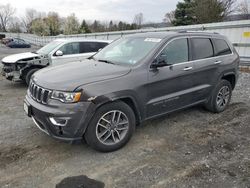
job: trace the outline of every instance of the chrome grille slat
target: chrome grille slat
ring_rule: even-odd
[[[29,87],[30,94],[32,98],[38,102],[43,104],[47,104],[49,98],[51,93],[53,92],[49,90],[41,87],[37,85],[33,82],[31,80]]]
[[[45,90],[42,88],[40,100],[40,102],[44,103],[43,102],[44,94]]]
[[[30,85],[30,92],[33,93],[33,88],[34,84],[32,82]]]
[[[37,86],[35,84],[34,91],[34,98],[37,98],[37,94],[36,96],[37,90]]]
[[[35,97],[35,85],[34,83],[32,90],[32,95],[35,99],[34,95]]]
[[[37,94],[37,101],[40,102],[41,96],[41,87],[38,87]]]
[[[36,90],[36,95],[35,96],[37,101],[38,101],[39,95],[39,89],[40,89],[37,85]]]
[[[29,87],[30,93],[32,93],[32,91],[33,83],[31,81]]]

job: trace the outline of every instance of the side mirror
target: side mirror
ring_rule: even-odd
[[[97,51],[99,52],[104,48],[101,48]]]
[[[151,68],[158,69],[156,68],[162,67],[169,66],[173,64],[167,62],[166,59],[166,54],[162,54],[158,57],[157,57],[151,65]]]
[[[61,50],[57,50],[59,51],[56,51],[55,55],[58,56],[63,56],[63,52]]]

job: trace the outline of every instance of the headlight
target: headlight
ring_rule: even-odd
[[[57,91],[53,91],[51,97],[53,99],[60,100],[61,102],[68,103],[73,103],[78,102],[80,101],[81,93],[82,92],[67,92]]]

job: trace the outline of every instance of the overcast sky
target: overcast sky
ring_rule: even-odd
[[[144,14],[144,18],[147,23],[151,21],[156,22],[161,22],[163,18],[165,13],[175,9],[176,3],[181,0],[32,0],[0,0],[0,4],[4,4],[9,3],[16,8],[16,12],[17,16],[23,16],[26,8],[33,8],[39,11],[45,12],[54,11],[58,12],[60,16],[64,16],[65,17],[74,12],[79,19],[94,20],[94,19],[101,20],[120,20],[130,22],[132,22],[135,14],[142,12]]]

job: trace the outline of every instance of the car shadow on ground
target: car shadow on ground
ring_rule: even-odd
[[[81,176],[68,177],[64,179],[59,183],[56,186],[56,188],[77,188],[81,187],[92,188],[104,188],[104,183],[96,180],[91,179],[86,176],[81,175]]]

